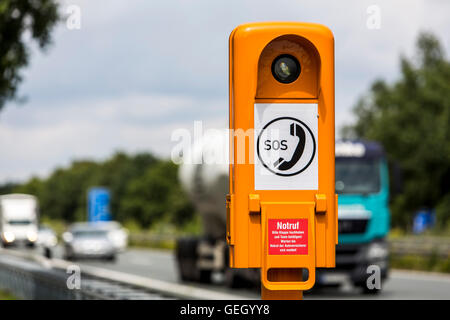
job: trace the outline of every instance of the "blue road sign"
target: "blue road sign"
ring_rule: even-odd
[[[425,230],[434,226],[435,224],[435,212],[434,210],[426,209],[422,209],[418,211],[417,211],[413,221],[413,232],[417,234],[424,232]]]
[[[94,187],[89,189],[88,196],[88,221],[92,222],[99,221],[107,221],[111,220],[110,207],[110,192],[107,188],[99,187]]]

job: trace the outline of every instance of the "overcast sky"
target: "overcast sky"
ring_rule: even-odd
[[[20,95],[28,98],[25,104],[8,103],[0,114],[0,183],[28,178],[33,175],[46,176],[56,167],[67,166],[73,159],[104,159],[119,149],[129,152],[150,151],[167,158],[176,142],[171,142],[171,132],[177,128],[193,129],[194,120],[203,120],[206,126],[223,128],[227,126],[228,98],[228,37],[233,28],[242,23],[260,21],[294,21],[317,22],[328,26],[335,34],[336,72],[336,131],[345,123],[352,122],[351,108],[376,78],[392,81],[399,75],[399,54],[412,56],[415,42],[419,30],[431,31],[439,37],[445,48],[449,52],[450,1],[443,0],[425,1],[380,1],[345,0],[341,1],[268,1],[264,0],[246,1],[103,0],[89,1],[71,0],[61,2],[61,11],[65,11],[69,5],[77,5],[81,10],[81,29],[69,30],[64,22],[53,31],[53,43],[45,53],[33,50],[30,64],[23,73],[24,79],[19,91]],[[377,5],[381,13],[380,29],[369,29],[366,22],[372,15],[366,11],[370,5]]]

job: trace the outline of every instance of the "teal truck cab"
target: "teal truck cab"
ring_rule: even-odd
[[[319,282],[330,282],[326,279],[333,279],[333,274],[347,277],[354,286],[363,288],[364,292],[379,292],[379,290],[369,290],[366,283],[369,276],[373,275],[373,268],[368,267],[372,265],[378,266],[380,273],[380,280],[383,281],[388,276],[388,247],[386,238],[389,231],[390,219],[390,213],[388,204],[389,198],[389,178],[387,162],[382,146],[376,142],[362,141],[346,141],[336,142],[335,177],[336,185],[335,189],[338,196],[338,244],[336,248],[336,268],[330,273],[324,271],[319,278]]]

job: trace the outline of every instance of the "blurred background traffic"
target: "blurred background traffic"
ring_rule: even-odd
[[[4,249],[29,252],[53,259],[64,259],[81,266],[88,265],[129,274],[251,297],[258,297],[259,276],[257,270],[230,270],[227,266],[225,199],[228,177],[227,164],[175,164],[171,159],[174,142],[172,132],[180,127],[192,131],[195,121],[202,121],[204,128],[226,128],[228,119],[228,35],[235,26],[248,21],[284,20],[317,22],[327,25],[335,34],[336,65],[336,191],[339,195],[339,240],[335,270],[319,272],[316,288],[304,298],[360,298],[375,293],[382,298],[450,298],[450,212],[450,80],[448,3],[419,1],[378,2],[350,1],[345,3],[284,1],[278,2],[258,1],[211,3],[207,1],[185,2],[108,1],[2,0],[0,6],[0,235]],[[383,290],[366,290],[369,265],[380,266]],[[192,143],[192,152],[202,154],[215,145],[215,138],[204,137]],[[3,292],[11,290],[0,282]]]

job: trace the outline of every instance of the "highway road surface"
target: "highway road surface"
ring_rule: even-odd
[[[450,275],[420,272],[392,270],[389,279],[382,283],[382,290],[379,294],[364,295],[344,281],[340,287],[327,287],[304,293],[304,299],[408,299],[450,299]],[[175,266],[175,261],[173,253],[169,251],[144,249],[136,249],[132,248],[120,254],[116,262],[82,260],[73,263],[80,265],[82,271],[83,265],[90,265],[131,274],[148,277],[174,283],[179,283]],[[260,293],[255,289],[229,289],[220,284],[204,285],[192,284],[199,286],[230,294],[235,294],[253,299],[259,299]],[[61,256],[61,249],[57,248],[56,257]]]

